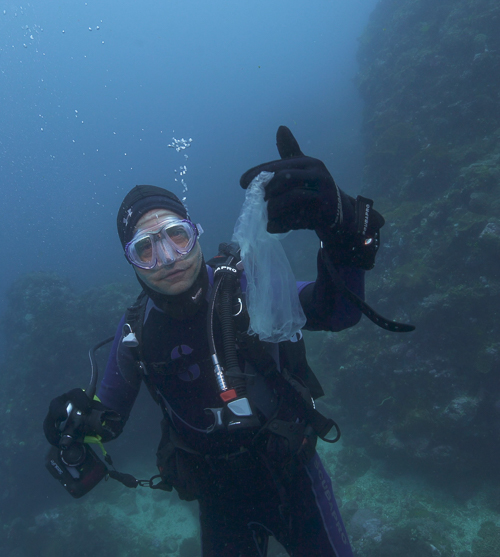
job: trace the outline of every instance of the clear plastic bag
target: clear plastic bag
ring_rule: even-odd
[[[249,334],[257,334],[261,340],[275,343],[291,339],[305,323],[306,319],[299,300],[295,278],[280,241],[286,234],[276,235],[267,232],[267,204],[264,200],[264,187],[273,177],[273,173],[261,172],[251,183],[247,190],[241,213],[236,223],[232,240],[239,245],[247,280],[246,300],[250,319]]]

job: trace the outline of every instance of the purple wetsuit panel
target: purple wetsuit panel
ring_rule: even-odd
[[[101,402],[107,407],[118,413],[124,420],[128,419],[131,410],[138,394],[142,378],[129,374],[136,379],[132,383],[126,380],[122,371],[126,367],[135,366],[135,363],[129,351],[120,349],[120,343],[122,336],[122,329],[125,322],[125,316],[123,316],[118,326],[109,357],[105,373],[100,385],[97,395]],[[120,356],[120,365],[117,363]]]

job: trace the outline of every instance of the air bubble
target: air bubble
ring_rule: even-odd
[[[191,138],[187,140],[183,138],[180,139],[172,138],[172,143],[168,144],[168,148],[173,148],[177,151],[175,152],[180,152],[180,151],[190,147],[193,140]]]

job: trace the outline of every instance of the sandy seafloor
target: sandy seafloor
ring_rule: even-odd
[[[35,532],[47,528],[55,530],[59,536],[69,535],[81,523],[90,534],[103,535],[99,530],[106,530],[111,533],[108,543],[113,545],[114,538],[116,551],[108,546],[108,554],[123,557],[136,556],[139,547],[143,549],[138,554],[179,557],[195,557],[198,553],[195,541],[199,535],[197,503],[180,502],[176,494],[142,488],[128,489],[113,481],[103,482],[89,496],[77,501],[68,500],[68,504],[50,509],[36,517],[30,531]],[[457,502],[450,494],[410,475],[393,477],[383,472],[383,467],[372,461],[371,469],[352,484],[337,488],[336,496],[341,504],[355,501],[358,507],[370,510],[376,518],[369,523],[366,531],[351,532],[349,519],[345,521],[357,555],[364,556],[373,541],[377,542],[385,531],[408,523],[409,517],[421,513],[436,531],[442,530],[455,555],[472,548],[472,543],[482,523],[489,520],[500,526],[500,515],[488,509],[483,503],[488,491],[486,486],[465,503]],[[342,442],[332,445],[319,442],[318,450],[326,466],[333,472]],[[286,554],[277,543],[271,542],[269,557],[284,557]],[[438,546],[431,545],[432,552],[437,557],[442,554]],[[145,469],[143,477],[147,477],[151,469]],[[182,541],[188,538],[190,543],[185,542],[181,551]]]

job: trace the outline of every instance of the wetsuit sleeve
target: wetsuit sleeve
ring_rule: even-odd
[[[362,315],[361,311],[338,292],[332,281],[319,252],[317,262],[318,275],[315,282],[306,282],[298,283],[299,296],[307,321],[303,329],[314,331],[320,330],[331,331],[339,331],[353,326],[358,323]],[[364,271],[357,268],[345,266],[336,266],[337,271],[347,287],[359,297],[364,299]]]
[[[137,371],[137,364],[129,348],[125,347],[121,344],[122,330],[125,319],[123,316],[118,327],[112,347],[103,379],[97,394],[102,403],[108,408],[118,413],[123,421],[123,425],[127,421],[139,391],[142,378]]]

